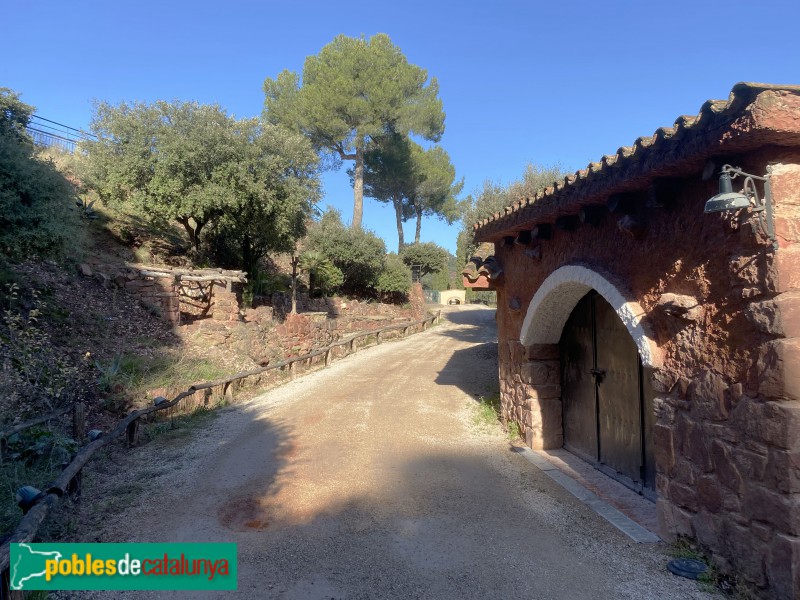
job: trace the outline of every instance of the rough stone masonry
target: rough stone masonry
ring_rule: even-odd
[[[723,572],[735,574],[767,595],[778,598],[800,598],[800,87],[738,83],[727,101],[706,101],[697,117],[684,117],[583,170],[475,225],[475,239],[490,244],[464,273],[467,286],[497,290],[501,388],[504,417],[518,423],[531,448],[560,448],[580,424],[572,422],[572,404],[581,398],[569,358],[568,335],[581,335],[577,305],[591,292],[610,305],[635,348],[641,384],[638,388],[641,415],[630,432],[599,408],[596,427],[618,436],[640,436],[642,449],[629,445],[642,465],[643,477],[630,480],[656,499],[662,537],[670,541],[682,536],[699,540]],[[759,177],[770,174],[776,243],[768,236],[767,211],[741,210],[704,214],[705,202],[717,193],[718,175],[726,163]],[[587,403],[593,404],[606,372],[596,368],[594,388],[586,375]],[[588,316],[595,338],[587,337],[597,352],[605,352],[609,343]],[[610,471],[601,448],[593,459],[602,470]],[[762,201],[765,195],[763,181],[753,180]],[[734,179],[734,191],[742,190],[743,176]],[[652,468],[653,482],[648,485],[647,468]],[[480,269],[488,258],[491,269]]]

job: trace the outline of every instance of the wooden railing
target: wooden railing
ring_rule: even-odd
[[[359,348],[358,342],[374,336],[376,344],[381,344],[386,333],[393,331],[402,331],[401,337],[407,336],[411,330],[417,327],[422,331],[439,322],[441,315],[440,311],[424,319],[387,326],[377,330],[362,332],[301,356],[293,357],[256,369],[240,372],[225,378],[193,385],[169,401],[159,397],[154,405],[131,412],[111,430],[83,447],[55,480],[43,491],[39,498],[23,517],[16,529],[0,548],[0,568],[3,584],[0,588],[0,600],[9,597],[7,587],[11,543],[23,543],[32,541],[48,513],[58,502],[61,497],[77,490],[74,481],[79,481],[82,470],[96,452],[125,433],[129,445],[135,445],[138,439],[140,420],[145,416],[177,406],[183,400],[199,391],[221,386],[227,396],[228,387],[235,382],[276,369],[287,369],[292,380],[297,374],[296,365],[308,360],[309,366],[315,357],[325,355],[324,365],[328,366],[333,361],[335,348],[345,347],[347,351],[344,357],[356,352]],[[0,440],[25,429],[50,420],[68,412],[71,406],[5,430],[0,430]],[[73,426],[82,428],[76,435],[83,436],[83,407],[73,410]]]

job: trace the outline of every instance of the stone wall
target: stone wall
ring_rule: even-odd
[[[130,273],[117,276],[118,284],[127,291],[139,297],[143,305],[161,318],[174,325],[178,325],[180,321],[180,302],[172,279],[142,277],[137,274]]]
[[[503,415],[519,423],[529,445],[535,448],[554,448],[563,445],[559,354],[556,338],[548,344],[522,345],[523,323],[534,295],[550,275],[565,265],[580,265],[607,278],[638,311],[630,325],[640,326],[651,353],[645,394],[653,403],[657,504],[662,537],[689,536],[703,543],[723,571],[734,574],[782,599],[800,596],[800,316],[800,154],[768,148],[753,155],[737,157],[735,164],[748,172],[762,174],[771,166],[779,249],[773,252],[756,215],[727,213],[703,214],[704,202],[718,191],[716,179],[703,182],[699,171],[676,182],[670,203],[642,203],[635,218],[647,227],[633,233],[622,215],[611,214],[595,225],[584,224],[573,231],[555,231],[551,240],[538,242],[535,253],[513,244],[496,243],[496,255],[505,272],[504,282],[498,289],[499,365]]]
[[[305,312],[288,313],[291,303],[288,294],[274,294],[271,300],[272,306],[259,306],[248,309],[240,309],[236,287],[230,292],[223,286],[215,286],[211,295],[210,318],[198,319],[189,327],[182,327],[180,334],[196,338],[202,344],[212,347],[222,347],[241,356],[249,358],[253,363],[262,365],[307,353],[317,348],[323,347],[352,333],[376,330],[391,324],[419,318],[424,314],[424,304],[401,306],[334,297],[317,299],[298,298],[298,307]]]

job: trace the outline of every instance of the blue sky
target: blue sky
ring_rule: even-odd
[[[2,11],[0,85],[14,89],[44,117],[80,128],[89,125],[93,98],[106,101],[176,99],[218,103],[239,117],[260,115],[263,104],[262,81],[286,69],[301,72],[304,61],[340,33],[355,36],[386,32],[412,62],[438,78],[447,121],[441,144],[449,153],[468,194],[486,179],[508,182],[519,177],[528,162],[577,170],[685,114],[696,114],[705,99],[724,99],[738,81],[800,84],[799,2],[608,1],[494,2],[342,2],[153,1],[121,2],[32,0],[6,3]],[[352,191],[345,170],[324,175],[325,203],[341,208],[346,221],[352,217]],[[384,237],[390,250],[397,246],[392,210],[366,199],[364,225]],[[427,219],[422,230],[423,241],[434,241],[454,251],[458,227]],[[413,237],[413,222],[409,222],[405,234]]]

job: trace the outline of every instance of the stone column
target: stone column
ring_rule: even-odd
[[[524,360],[520,366],[520,378],[524,393],[522,400],[522,425],[527,445],[534,449],[549,449],[560,448],[563,444],[562,406],[561,397],[559,347],[555,343],[545,345],[533,345],[524,348]]]
[[[771,167],[776,235],[779,243],[771,269],[772,288],[777,295],[770,300],[753,303],[749,306],[748,315],[762,331],[776,337],[763,346],[758,363],[758,395],[768,399],[758,414],[761,433],[768,433],[769,451],[765,472],[765,486],[752,486],[745,504],[754,519],[766,523],[771,528],[768,554],[765,558],[767,577],[777,597],[800,597],[800,164],[778,164]]]

